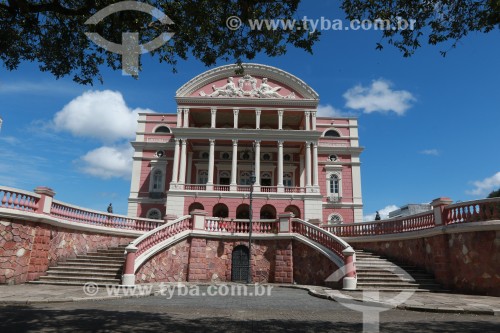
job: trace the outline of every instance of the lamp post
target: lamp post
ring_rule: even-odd
[[[253,214],[253,210],[252,206],[253,202],[253,190],[256,179],[256,177],[254,172],[253,170],[250,179],[250,189],[249,202],[250,200],[249,207],[249,266],[248,270],[247,283],[252,283],[252,271],[251,266],[252,246],[252,233],[253,227],[252,222]]]

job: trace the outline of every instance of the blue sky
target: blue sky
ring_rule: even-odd
[[[403,58],[400,52],[387,44],[383,51],[375,51],[375,44],[380,41],[380,33],[375,31],[323,31],[312,55],[292,48],[284,57],[272,58],[261,55],[251,61],[279,67],[297,76],[313,87],[320,95],[321,112],[332,112],[359,116],[360,144],[366,149],[362,155],[362,188],[366,215],[409,203],[424,203],[440,196],[448,196],[455,200],[471,200],[484,197],[492,190],[500,187],[500,161],[498,131],[500,120],[500,101],[499,30],[486,34],[471,34],[444,58],[439,53],[445,46],[432,47],[425,45],[409,58]],[[103,210],[112,201],[116,212],[125,214],[129,189],[129,161],[123,158],[129,153],[130,123],[135,111],[149,109],[158,112],[175,113],[174,93],[181,85],[207,68],[193,58],[178,63],[178,73],[174,75],[168,65],[158,63],[144,54],[144,68],[137,80],[103,68],[104,84],[97,83],[94,87],[79,86],[68,78],[57,80],[47,73],[39,72],[37,64],[23,63],[17,71],[0,70],[0,116],[4,119],[0,137],[0,184],[30,190],[39,185],[51,186],[56,192],[57,199],[85,207]],[[328,2],[302,6],[297,17],[343,19],[342,13]],[[75,122],[75,114],[87,115],[86,119]]]

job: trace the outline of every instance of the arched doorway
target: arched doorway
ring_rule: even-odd
[[[249,250],[247,246],[243,245],[240,245],[235,247],[232,253],[231,281],[236,282],[248,282],[249,264]]]
[[[236,218],[239,219],[249,219],[250,213],[248,204],[242,204],[238,206],[236,210]]]
[[[297,206],[293,205],[290,205],[285,208],[285,212],[289,212],[293,213],[295,218],[301,218],[300,214],[300,210]]]
[[[221,203],[217,204],[213,207],[213,215],[214,217],[227,218],[228,216],[228,208],[225,204]]]
[[[260,218],[263,219],[276,219],[276,211],[275,207],[269,204],[267,204],[263,206],[260,211]]]
[[[203,204],[202,204],[198,202],[193,202],[188,208],[188,214],[189,214],[194,210],[204,210],[204,208]]]

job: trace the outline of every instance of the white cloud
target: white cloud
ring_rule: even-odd
[[[132,167],[133,148],[128,144],[126,145],[110,147],[112,146],[105,146],[92,150],[80,158],[84,165],[81,168],[81,172],[104,179],[108,179],[114,177],[118,177],[126,179],[130,179]]]
[[[343,94],[343,96],[346,100],[346,106],[352,109],[361,110],[365,113],[379,112],[384,113],[393,112],[399,115],[403,115],[411,106],[411,102],[416,101],[416,99],[410,92],[403,90],[391,90],[392,83],[383,79],[373,80],[371,86],[367,87],[363,87],[362,85],[357,85]]]
[[[485,196],[491,192],[491,191],[496,190],[500,187],[500,172],[497,172],[497,173],[490,177],[484,179],[480,181],[475,181],[471,183],[475,186],[475,189],[467,191],[465,192],[468,194],[476,196]]]
[[[0,137],[0,141],[6,143],[4,144],[13,145],[20,144],[21,141],[15,137],[11,136],[7,136],[3,137]]]
[[[317,117],[342,117],[342,112],[338,109],[334,108],[333,106],[329,104],[323,105],[319,104],[317,108]]]
[[[427,149],[420,151],[420,154],[436,156],[439,156],[440,154],[438,150],[436,149]]]
[[[389,205],[379,210],[378,211],[382,219],[386,219],[388,218],[388,214],[393,211],[399,209],[399,207],[395,205]],[[375,219],[376,213],[372,213],[364,216],[363,219],[365,222],[370,221],[374,221]]]
[[[147,109],[130,109],[126,104],[121,93],[108,90],[102,91],[88,91],[77,97],[64,106],[64,108],[56,114],[53,120],[53,124],[56,129],[68,131],[76,136],[83,137],[95,138],[107,143],[112,143],[124,139],[130,139],[134,137],[137,124],[137,120],[138,112],[154,112]]]

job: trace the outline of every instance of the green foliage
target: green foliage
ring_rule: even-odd
[[[318,40],[319,33],[311,33],[305,29],[274,30],[251,31],[248,25],[248,19],[294,18],[300,0],[280,1],[246,0],[221,1],[201,0],[197,1],[189,0],[164,1],[156,0],[141,0],[161,10],[174,21],[173,25],[163,25],[153,19],[151,15],[134,11],[124,11],[110,15],[97,25],[84,25],[85,21],[99,10],[119,1],[106,0],[0,0],[0,58],[7,70],[15,70],[22,61],[32,61],[40,63],[40,71],[48,71],[58,78],[73,74],[73,80],[82,84],[92,84],[97,79],[103,81],[98,69],[103,65],[116,69],[121,69],[121,55],[108,52],[96,45],[86,37],[85,32],[96,32],[109,41],[121,44],[122,32],[139,32],[140,45],[150,41],[164,32],[175,32],[174,37],[162,47],[152,52],[153,56],[161,62],[169,63],[174,71],[179,59],[186,59],[191,55],[207,66],[216,64],[217,60],[234,61],[239,64],[245,59],[253,59],[257,53],[264,53],[270,56],[279,56],[285,53],[290,45],[311,52],[314,42]],[[234,31],[226,28],[226,19],[234,15],[240,17],[243,23],[243,27]]]
[[[500,189],[499,189],[495,191],[493,191],[489,194],[487,198],[491,198],[500,197]]]
[[[471,32],[487,32],[500,27],[500,0],[401,0],[344,0],[341,6],[349,19],[368,19],[374,22],[376,19],[389,20],[396,25],[399,17],[406,20],[414,19],[416,22],[414,30],[384,30],[382,38],[389,44],[393,45],[401,51],[405,57],[410,56],[421,46],[423,41],[431,45],[443,44],[447,45],[447,49],[440,52],[444,57],[450,48],[455,48],[459,40]],[[375,48],[380,50],[384,47],[381,43],[377,43]]]

